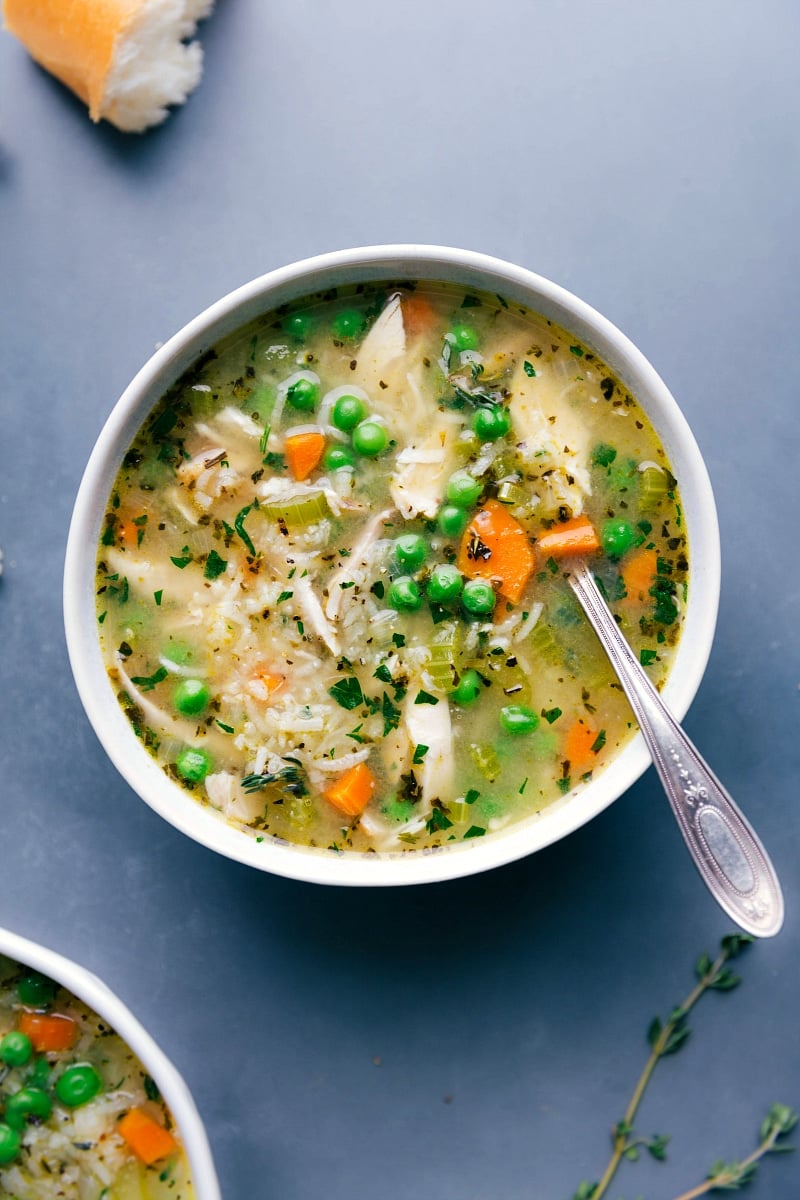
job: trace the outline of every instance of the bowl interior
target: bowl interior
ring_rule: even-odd
[[[222,1200],[205,1129],[192,1097],[180,1074],[154,1040],[118,997],[96,976],[75,962],[39,944],[0,927],[0,954],[46,975],[68,990],[107,1022],[130,1048],[155,1081],[179,1129],[188,1161],[197,1200]]]
[[[94,584],[96,553],[106,503],[122,458],[152,406],[204,351],[253,319],[281,305],[332,286],[375,281],[436,280],[498,293],[559,324],[599,355],[637,399],[649,418],[680,482],[690,559],[690,585],[681,638],[663,697],[679,720],[684,716],[702,679],[713,639],[719,595],[719,538],[713,494],[703,459],[687,423],[665,384],[642,354],[610,321],[560,287],[525,269],[471,251],[414,245],[361,248],[308,259],[257,278],[211,306],[180,331],[144,366],[117,403],[99,437],[84,475],[73,513],[65,567],[64,602],[66,633],[72,669],[85,710],[107,753],[134,790],[170,823],[201,843],[236,860],[283,875],[322,883],[383,885],[421,883],[465,875],[517,859],[558,840],[602,811],[643,773],[651,760],[638,734],[593,782],[536,815],[479,840],[452,844],[432,852],[339,854],[254,838],[238,830],[173,784],[138,742],[114,696],[101,656],[95,621]]]

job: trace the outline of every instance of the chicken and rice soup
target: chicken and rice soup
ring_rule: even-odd
[[[0,955],[0,1196],[19,1200],[192,1200],[193,1192],[180,1139],[155,1084],[126,1044],[85,1004],[46,977]]]
[[[587,556],[627,638],[657,686],[666,678],[681,625],[688,566],[679,492],[662,447],[642,410],[605,364],[563,329],[503,298],[440,284],[399,284],[336,289],[266,315],[206,353],[155,407],[123,460],[105,514],[97,567],[97,617],[109,677],[136,734],[172,779],[257,839],[275,838],[338,851],[412,851],[485,835],[538,812],[600,772],[636,729],[630,709],[564,577],[572,554]]]

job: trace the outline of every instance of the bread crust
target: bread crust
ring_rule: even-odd
[[[125,36],[143,5],[143,0],[4,0],[5,26],[21,41],[34,59],[76,93],[88,106],[91,119],[96,122],[101,119],[107,80],[118,44]]]

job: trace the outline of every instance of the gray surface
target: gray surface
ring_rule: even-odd
[[[374,3],[219,3],[203,32],[206,78],[185,109],[142,139],[91,126],[80,104],[30,63],[10,36],[0,36],[0,540],[7,562],[0,588],[2,835],[0,921],[91,966],[122,994],[185,1074],[206,1120],[226,1198],[565,1200],[605,1163],[608,1125],[619,1116],[645,1052],[643,1028],[686,993],[695,957],[730,929],[696,878],[652,771],[604,816],[553,849],[484,877],[435,887],[381,893],[325,890],[263,876],[194,845],[150,813],[110,767],[83,715],[69,673],[61,624],[60,577],[70,506],[94,438],[118,394],[157,344],[220,294],[267,269],[325,249],[393,240],[460,244],[508,258],[559,281],[599,308],[635,340],[672,387],[707,457],[721,517],[724,595],[710,668],[685,724],[762,833],[784,880],[789,917],[782,936],[748,951],[741,990],[702,1002],[689,1047],[660,1067],[640,1128],[672,1133],[669,1162],[631,1164],[608,1195],[669,1200],[700,1178],[713,1159],[747,1153],[770,1102],[800,1103],[797,1007],[798,919],[797,351],[799,167],[796,4],[615,0]],[[756,1200],[795,1193],[797,1161],[774,1158],[748,1193]]]

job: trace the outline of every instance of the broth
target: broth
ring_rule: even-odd
[[[208,352],[155,407],[124,459],[105,514],[97,569],[98,626],[110,678],[135,731],[171,778],[257,839],[272,837],[338,851],[411,851],[489,834],[570,794],[596,775],[636,731],[630,708],[565,579],[571,546],[583,548],[627,638],[657,687],[669,671],[685,601],[688,564],[679,494],[662,446],[644,412],[605,364],[564,330],[504,298],[433,282],[334,290],[264,316]]]

